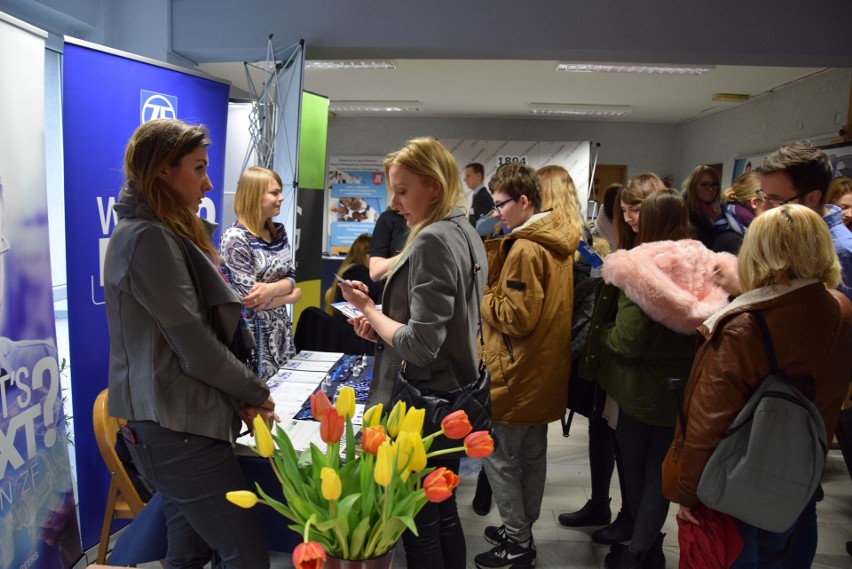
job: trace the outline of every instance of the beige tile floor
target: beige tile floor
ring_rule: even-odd
[[[559,513],[575,510],[582,506],[590,494],[589,466],[587,452],[587,422],[582,416],[575,416],[570,437],[564,439],[558,422],[550,425],[547,481],[540,520],[533,527],[537,548],[537,568],[604,569],[603,561],[609,547],[592,544],[589,535],[595,528],[568,529],[558,525],[557,518]],[[818,504],[819,530],[819,544],[813,568],[852,567],[852,559],[846,553],[845,542],[852,539],[852,483],[839,451],[833,450],[829,454],[823,485],[826,496],[824,501]],[[500,519],[495,507],[486,517],[477,516],[470,506],[475,490],[477,466],[473,460],[462,468],[462,479],[457,491],[460,514],[467,539],[467,568],[474,568],[473,556],[491,547],[484,539],[482,532],[487,525],[500,525]],[[674,516],[676,509],[672,507],[663,531],[667,534],[663,544],[667,559],[667,569],[678,568],[677,526]],[[274,554],[272,568],[277,569],[292,568],[290,556],[286,554]],[[621,501],[614,476],[612,499],[613,512],[617,510]],[[399,547],[393,569],[406,568],[404,552]],[[142,566],[151,569],[160,568],[159,563]]]

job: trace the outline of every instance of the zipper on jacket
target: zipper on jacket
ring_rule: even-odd
[[[508,357],[510,363],[515,363],[511,342],[509,338],[506,334],[502,334],[503,340],[505,345],[507,349]]]

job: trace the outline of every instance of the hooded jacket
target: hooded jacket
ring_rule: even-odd
[[[622,412],[643,423],[666,427],[674,426],[676,410],[674,396],[668,391],[665,381],[670,378],[687,378],[695,350],[695,330],[707,317],[728,304],[728,294],[712,282],[717,263],[727,264],[734,270],[737,258],[727,253],[713,253],[696,240],[648,242],[630,250],[619,250],[606,257],[602,271],[605,284],[597,303],[592,323],[592,330],[580,373],[585,379],[595,379],[618,404]]]
[[[579,235],[570,235],[565,218],[556,213],[546,212],[536,215],[502,239],[486,241],[489,276],[481,304],[485,358],[486,366],[491,375],[492,419],[498,423],[528,425],[545,424],[564,416],[571,363],[571,316],[573,301],[573,254],[579,242]]]
[[[242,402],[259,407],[269,397],[269,391],[264,382],[249,370],[228,350],[239,322],[242,303],[207,256],[188,239],[179,236],[155,220],[148,205],[123,193],[115,207],[119,220],[107,246],[104,269],[106,310],[110,341],[109,368],[109,413],[133,421],[153,421],[170,430],[190,433],[233,442],[240,425],[238,410]]]
[[[793,281],[790,285],[758,288],[743,294],[722,311],[712,316],[699,328],[700,342],[684,397],[683,410],[686,421],[686,437],[678,425],[669,461],[664,462],[664,470],[675,476],[679,467],[675,489],[667,492],[666,498],[690,507],[698,504],[697,485],[709,458],[724,433],[751,395],[769,374],[769,365],[761,333],[751,311],[761,310],[768,326],[779,368],[791,375],[809,372],[815,383],[814,403],[823,417],[828,441],[832,439],[838,420],[838,415],[852,375],[852,305],[840,292],[829,290],[815,279]]]

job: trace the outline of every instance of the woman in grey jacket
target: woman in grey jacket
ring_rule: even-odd
[[[466,218],[458,166],[447,149],[431,137],[410,140],[400,151],[389,154],[383,164],[393,197],[390,206],[402,214],[411,232],[397,263],[392,267],[386,283],[381,312],[370,299],[366,285],[356,281],[341,285],[344,297],[360,309],[364,316],[353,321],[357,335],[377,342],[375,366],[368,406],[377,403],[390,404],[394,378],[404,359],[406,363],[406,378],[418,388],[447,391],[476,380],[479,376],[477,351],[478,304],[485,282],[484,270],[477,272],[474,280],[468,243],[472,245],[478,266],[486,267],[485,251],[480,239]],[[438,504],[427,503],[415,519],[420,537],[408,532],[403,536],[409,569],[464,568],[466,558],[464,537],[456,508],[455,497]],[[428,466],[444,466],[458,473],[460,459],[431,460]]]
[[[134,461],[163,497],[168,529],[168,567],[202,568],[215,548],[221,560],[220,567],[251,569],[269,567],[269,557],[261,526],[252,511],[240,509],[224,500],[227,490],[249,489],[230,446],[240,428],[240,416],[248,422],[259,413],[270,421],[275,408],[265,384],[230,353],[227,346],[232,342],[243,306],[213,264],[217,257],[210,236],[211,228],[196,215],[204,194],[212,188],[207,172],[207,130],[172,119],[158,119],[141,125],[128,142],[124,166],[126,178],[116,209],[119,219],[107,249],[105,261],[105,299],[110,338],[109,414],[129,420],[123,433]]]

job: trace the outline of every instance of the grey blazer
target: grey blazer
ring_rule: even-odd
[[[373,378],[367,406],[382,402],[386,407],[390,404],[394,378],[403,360],[407,361],[406,378],[416,386],[442,391],[450,390],[478,379],[478,305],[477,298],[481,298],[486,280],[487,261],[484,246],[461,208],[455,208],[445,220],[433,223],[420,231],[387,280],[382,302],[382,313],[404,325],[395,332],[392,346],[378,339]],[[469,248],[462,231],[468,236],[481,269],[477,274],[474,290]]]
[[[240,317],[242,303],[209,259],[189,240],[176,235],[165,226],[148,218],[146,210],[123,195],[116,207],[119,221],[108,245],[104,269],[106,310],[110,341],[109,380],[109,411],[111,415],[137,421],[153,421],[173,431],[186,432],[232,442],[240,427],[238,409],[242,402],[257,406],[266,401],[269,391],[264,382],[237,360],[228,349]]]

